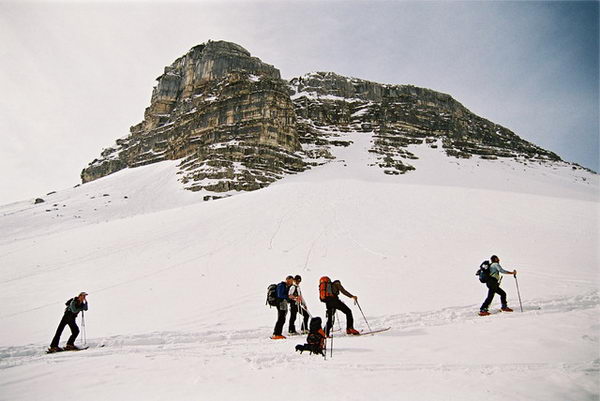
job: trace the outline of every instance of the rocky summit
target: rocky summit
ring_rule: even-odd
[[[150,105],[144,112],[144,121],[130,128],[130,135],[116,141],[116,146],[104,150],[80,175],[84,183],[128,167],[135,167],[165,160],[180,160],[181,181],[188,190],[216,193],[254,190],[265,186],[287,173],[302,171],[306,166],[299,153],[301,149],[296,129],[296,117],[287,82],[282,80],[277,69],[251,56],[249,52],[236,44],[220,41],[211,41],[193,48],[185,55],[166,67],[153,91]]]
[[[188,53],[165,68],[153,90],[150,105],[145,111],[143,121],[130,128],[130,134],[116,141],[116,145],[102,151],[101,157],[91,162],[81,173],[83,184],[123,169],[169,160],[178,160],[180,180],[186,189],[202,192],[206,200],[230,195],[238,191],[250,191],[264,187],[288,174],[296,173],[334,159],[332,147],[352,145],[345,132],[361,132],[372,136],[370,151],[376,160],[372,166],[389,175],[401,174],[416,169],[410,162],[418,157],[409,151],[411,144],[442,148],[448,156],[459,158],[514,158],[518,160],[560,161],[559,156],[522,139],[509,130],[475,115],[449,95],[409,85],[388,85],[342,76],[329,72],[312,73],[286,81],[281,78],[279,70],[255,57],[239,45],[222,41],[209,41],[191,49]]]

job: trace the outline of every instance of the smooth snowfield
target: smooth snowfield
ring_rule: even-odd
[[[44,197],[46,202],[36,206],[30,201],[0,206],[0,400],[16,400],[84,398],[90,400],[258,400],[278,394],[288,399],[390,400],[597,400],[600,394],[598,242],[598,181],[595,175],[563,165],[546,166],[509,161],[459,160],[448,158],[438,149],[415,148],[417,171],[401,176],[385,176],[368,153],[370,134],[350,134],[353,146],[337,149],[337,161],[288,178],[266,189],[212,202],[201,202],[202,195],[181,190],[174,163],[163,163],[120,172],[83,186]],[[372,328],[392,326],[389,332],[354,339],[335,332],[333,359],[293,352],[304,337],[270,341],[276,312],[264,305],[267,286],[290,274],[303,275],[302,289],[313,315],[325,316],[316,290],[321,275],[338,278],[359,300]],[[65,300],[82,290],[89,292],[90,309],[86,316],[89,351],[44,355],[62,313]],[[498,253],[506,270],[518,269],[524,312],[520,312],[513,276],[504,276],[503,284],[515,313],[498,313],[499,299],[494,300],[491,317],[476,316],[487,289],[473,275],[480,261]],[[358,308],[352,305],[357,329],[367,329]]]

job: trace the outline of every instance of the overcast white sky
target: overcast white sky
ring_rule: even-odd
[[[264,61],[278,67],[285,79],[312,71],[329,71],[385,83],[418,85],[450,94],[472,111],[510,129],[522,137],[573,161],[599,171],[598,53],[598,2],[401,2],[397,1],[201,2],[164,3],[148,1],[124,2],[0,2],[0,204],[37,196],[78,184],[80,171],[106,147],[129,132],[129,127],[141,121],[156,79],[164,68],[195,45],[211,39],[236,42]]]

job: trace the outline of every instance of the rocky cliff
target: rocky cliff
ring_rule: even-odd
[[[417,158],[406,148],[410,145],[428,144],[435,148],[440,141],[448,156],[460,158],[480,157],[490,159],[501,157],[510,157],[541,160],[560,160],[559,156],[522,139],[508,129],[475,115],[449,95],[409,85],[387,85],[354,78],[348,78],[329,72],[317,72],[290,80],[297,117],[297,130],[303,134],[305,142],[320,143],[325,148],[340,143],[334,138],[332,144],[327,145],[332,131],[356,131],[371,132],[373,136],[371,152],[377,155],[377,164],[386,174],[400,174],[414,169],[409,160]]]
[[[231,191],[254,190],[265,186],[287,173],[304,170],[305,164],[296,152],[301,150],[296,131],[296,117],[287,82],[283,81],[278,70],[254,57],[246,50],[234,43],[209,41],[192,49],[165,69],[153,91],[150,106],[145,110],[144,120],[130,129],[130,135],[117,141],[115,146],[103,151],[100,158],[93,161],[80,174],[84,183],[128,167],[135,167],[164,160],[180,160],[181,181],[189,190],[222,193]]]
[[[116,141],[116,145],[102,151],[101,157],[93,161],[80,174],[84,183],[123,169],[168,160],[178,160],[182,184],[188,189],[202,192],[206,200],[238,192],[262,188],[288,174],[298,172],[333,159],[332,147],[352,144],[343,134],[351,131],[369,133],[373,137],[370,152],[377,157],[373,167],[387,174],[402,174],[415,168],[409,162],[417,157],[408,150],[409,145],[423,144],[433,147],[441,145],[449,157],[466,158],[475,156],[491,159],[502,157],[542,160],[561,160],[556,154],[544,150],[520,138],[509,130],[473,114],[449,95],[408,85],[387,85],[323,72],[313,73],[287,81],[281,79],[279,70],[263,62],[238,45],[221,41],[210,41],[195,47],[165,69],[153,91],[149,107],[145,111],[143,121],[131,128],[129,135]]]

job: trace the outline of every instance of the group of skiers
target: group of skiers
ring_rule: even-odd
[[[319,285],[319,298],[325,304],[327,321],[323,332],[321,318],[317,317],[312,318],[309,325],[310,314],[302,294],[300,286],[302,279],[300,275],[293,276],[289,275],[286,279],[278,284],[273,284],[268,288],[267,303],[277,308],[277,319],[271,339],[277,340],[286,338],[282,333],[286,320],[288,309],[290,310],[290,317],[288,331],[289,335],[308,334],[308,344],[296,346],[296,350],[301,352],[305,350],[322,354],[324,341],[330,336],[337,310],[345,314],[346,318],[346,334],[351,335],[361,335],[354,327],[354,321],[352,312],[348,306],[340,300],[339,295],[341,293],[357,302],[358,297],[352,294],[344,288],[339,280],[331,280],[326,276],[320,278]],[[82,292],[77,296],[65,302],[66,308],[48,350],[49,353],[67,350],[80,350],[74,343],[80,331],[76,323],[76,318],[79,312],[88,311],[87,292]],[[479,316],[486,316],[490,314],[488,309],[495,295],[501,295],[501,310],[505,312],[512,312],[507,303],[507,294],[500,288],[501,274],[517,275],[517,270],[507,271],[502,268],[498,256],[493,255],[490,260],[482,263],[477,273],[481,282],[486,284],[488,291],[487,297],[481,306]],[[59,341],[62,333],[67,324],[71,330],[71,334],[64,348],[59,347]],[[296,329],[296,319],[299,314],[301,318],[300,327],[300,334]]]
[[[286,338],[282,332],[285,324],[288,308],[290,308],[289,335],[293,335],[300,334],[296,331],[295,324],[297,314],[302,315],[302,321],[300,331],[301,335],[309,332],[308,321],[310,314],[301,292],[300,285],[302,279],[300,275],[293,276],[289,275],[285,280],[276,285],[269,286],[267,301],[271,306],[275,306],[277,310],[277,319],[271,339],[277,340]],[[343,312],[346,316],[346,333],[350,335],[356,335],[360,334],[353,326],[353,317],[351,309],[339,299],[339,294],[341,293],[356,301],[358,297],[353,295],[344,288],[339,280],[332,281],[326,276],[321,278],[319,286],[321,301],[325,303],[327,320],[325,334],[328,338],[332,329],[336,310]],[[270,292],[274,292],[274,296],[270,299]]]
[[[301,330],[302,334],[306,334],[307,320],[310,315],[305,302],[301,295],[300,287],[301,277],[298,275],[290,276],[276,286],[276,299],[273,305],[277,307],[277,320],[271,339],[286,339],[282,332],[286,319],[288,304],[291,311],[289,330],[290,335],[298,334],[295,329],[295,322],[298,309],[303,317],[303,321]],[[340,292],[356,302],[357,298],[345,289],[339,280],[330,281],[329,277],[325,276],[320,279],[319,286],[320,300],[325,303],[327,320],[325,332],[326,337],[330,336],[337,309],[346,315],[346,333],[350,335],[359,335],[360,333],[353,328],[354,322],[352,312],[348,306],[339,299]],[[496,255],[492,255],[489,261],[483,262],[478,273],[481,282],[485,283],[488,289],[488,294],[480,308],[479,316],[491,315],[488,309],[496,293],[501,296],[501,310],[505,312],[514,312],[508,305],[506,292],[500,288],[501,274],[517,275],[517,270],[510,271],[504,270],[500,264],[500,258]]]
[[[301,294],[300,285],[302,279],[300,275],[293,276],[289,275],[285,280],[276,285],[275,290],[275,301],[273,306],[276,306],[277,312],[277,319],[272,338],[275,339],[282,339],[287,338],[281,334],[286,320],[288,309],[290,309],[290,318],[288,332],[293,335],[298,334],[295,327],[295,322],[298,314],[300,314],[302,320],[300,328],[302,334],[306,333],[308,329],[308,322],[309,316],[306,304]]]

